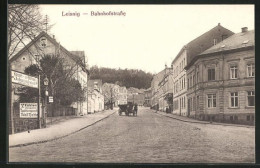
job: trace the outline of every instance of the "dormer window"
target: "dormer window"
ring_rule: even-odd
[[[42,47],[46,47],[47,45],[47,39],[44,37],[43,36],[40,40],[40,44]]]
[[[217,44],[217,39],[213,39],[214,46],[215,45]]]
[[[249,40],[245,40],[245,42],[244,40],[242,44],[246,44],[250,41]]]

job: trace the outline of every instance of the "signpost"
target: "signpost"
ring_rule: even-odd
[[[38,103],[20,103],[20,118],[38,118]]]
[[[49,97],[49,103],[53,103],[53,96],[49,96],[48,99]]]
[[[30,76],[19,72],[13,71],[11,71],[12,82],[14,83],[23,85],[35,88],[38,88],[38,79],[35,77]]]
[[[40,113],[40,76],[39,74],[37,79],[37,77],[30,76],[23,73],[11,70],[11,82],[14,83],[38,89],[38,103],[20,103],[20,118],[37,118],[38,120],[38,128],[41,128]],[[11,110],[13,110],[12,107]],[[11,120],[13,121],[13,118]],[[13,125],[13,124],[12,122],[12,127]],[[12,114],[12,112],[10,113]],[[12,117],[14,116],[10,116]]]

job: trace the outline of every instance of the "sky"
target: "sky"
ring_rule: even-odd
[[[125,69],[140,69],[152,73],[157,73],[164,69],[165,65],[170,66],[172,61],[184,45],[216,26],[220,23],[224,27],[236,33],[240,32],[242,27],[246,27],[250,30],[254,30],[254,5],[40,5],[40,10],[42,15],[48,15],[50,25],[53,24],[53,28],[47,33],[54,34],[57,41],[69,51],[81,50],[85,52],[89,66],[96,65],[100,67],[118,68]],[[92,12],[123,12],[126,16],[92,16]],[[67,12],[81,14],[77,16],[65,16]]]

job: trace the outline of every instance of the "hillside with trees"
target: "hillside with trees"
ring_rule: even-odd
[[[121,86],[126,86],[127,88],[132,87],[142,89],[140,88],[146,89],[150,87],[151,86],[151,82],[153,75],[150,73],[144,72],[143,70],[129,69],[118,69],[106,68],[102,67],[92,66],[90,69],[90,79],[102,79],[102,82],[105,83],[112,83],[117,84]]]

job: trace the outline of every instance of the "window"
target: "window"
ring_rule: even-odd
[[[195,95],[193,98],[193,105],[194,109],[193,109],[195,112],[196,108],[196,104]]]
[[[185,88],[185,75],[184,77],[184,90]]]
[[[237,121],[238,120],[238,116],[234,116],[234,120]]]
[[[233,116],[230,116],[230,120],[233,121]]]
[[[230,106],[233,107],[238,107],[238,92],[232,92],[234,93],[230,93],[231,97],[231,102]]]
[[[193,103],[191,102],[193,102],[191,97],[190,100],[190,108],[192,112],[193,110]]]
[[[181,99],[181,107],[183,110],[183,96]]]
[[[199,96],[197,96],[197,109],[199,109]]]
[[[189,79],[188,77],[187,86],[189,89]]]
[[[247,115],[247,121],[250,121],[250,115]]]
[[[197,84],[196,83],[195,79],[195,75],[193,75],[193,85]]]
[[[248,64],[247,67],[247,76],[250,77],[254,77],[255,75],[255,65],[253,64]]]
[[[42,47],[46,47],[47,43],[47,39],[44,37],[43,36],[40,40],[40,42]]]
[[[217,39],[213,39],[214,46],[215,45],[217,44]]]
[[[235,65],[233,66],[231,66],[230,69],[230,79],[237,79],[237,66]]]
[[[208,79],[209,81],[214,80],[215,80],[215,69],[214,68],[210,68],[209,70],[208,68]]]
[[[216,94],[208,94],[208,106],[209,108],[216,107]]]
[[[186,108],[185,101],[185,97],[183,97],[184,101],[184,108]]]
[[[197,84],[199,81],[199,72],[197,70],[197,76],[196,74],[197,78]]]
[[[255,106],[255,92],[253,91],[248,91],[248,97],[247,95],[248,102],[248,106]]]

